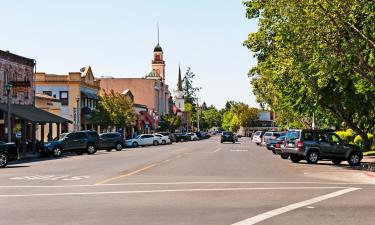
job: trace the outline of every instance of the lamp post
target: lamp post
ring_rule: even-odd
[[[78,131],[80,130],[79,117],[79,107],[80,109],[79,105],[80,97],[78,96],[75,97],[76,103],[76,129],[74,130]]]
[[[8,83],[5,86],[7,93],[7,104],[8,112],[7,117],[8,125],[7,129],[8,135],[8,142],[11,142],[12,137],[11,126],[11,100],[10,95],[12,87],[13,87],[12,84]]]

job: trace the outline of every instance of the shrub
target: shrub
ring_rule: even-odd
[[[362,139],[359,135],[357,135],[354,140],[354,144],[359,145],[361,145]],[[370,146],[372,146],[374,142],[373,143],[374,139],[374,135],[372,134],[367,134],[369,141]]]
[[[355,134],[354,136],[353,132],[349,129],[346,131],[337,131],[336,133],[344,142],[348,144],[354,141]]]

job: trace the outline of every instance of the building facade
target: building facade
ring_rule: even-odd
[[[117,93],[122,93],[127,90],[130,90],[134,97],[134,104],[145,106],[148,110],[148,114],[154,119],[153,127],[150,129],[157,129],[159,120],[162,115],[171,113],[171,107],[170,102],[171,94],[168,86],[165,82],[165,64],[163,51],[159,44],[157,44],[153,52],[153,59],[151,64],[152,68],[151,72],[142,78],[124,78],[102,77],[100,80],[101,93],[113,91]],[[151,125],[145,124],[146,128]]]
[[[70,132],[76,130],[97,130],[97,126],[91,121],[92,111],[95,109],[100,87],[99,83],[100,81],[95,78],[90,66],[81,68],[80,72],[70,72],[66,75],[47,74],[43,72],[39,72],[35,74],[36,93],[47,95],[60,100],[61,104],[61,109],[60,116],[74,122],[66,126],[62,127],[62,132]]]

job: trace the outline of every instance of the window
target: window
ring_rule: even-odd
[[[328,142],[329,138],[328,140],[328,136],[329,135],[320,133],[318,136],[318,141],[321,142]]]
[[[75,135],[76,137],[74,138],[79,139],[85,139],[86,138],[86,134],[82,132],[77,133]]]
[[[50,96],[52,96],[52,91],[43,91],[43,94]]]
[[[313,141],[313,133],[311,132],[307,132],[303,134],[303,140],[308,141]]]
[[[340,144],[340,140],[338,136],[334,134],[331,134],[330,137],[331,143]]]
[[[60,94],[59,98],[61,101],[61,105],[68,105],[68,96],[69,98],[68,93],[68,91],[60,91],[59,94]]]

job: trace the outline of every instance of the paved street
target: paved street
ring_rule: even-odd
[[[51,158],[47,160],[12,164],[7,168],[0,170],[1,224],[24,225],[49,224],[77,224],[118,225],[122,224],[139,225],[193,224],[198,225],[221,224],[225,225],[266,224],[290,225],[297,224],[321,225],[354,224],[373,224],[375,216],[372,210],[375,206],[375,178],[373,173],[345,169],[344,166],[333,166],[331,162],[323,162],[316,165],[294,164],[289,160],[283,160],[269,151],[250,142],[249,138],[242,138],[238,144],[220,144],[218,137],[208,140],[153,147],[126,149],[120,152],[109,152],[101,151],[94,155],[71,155],[58,159]]]

